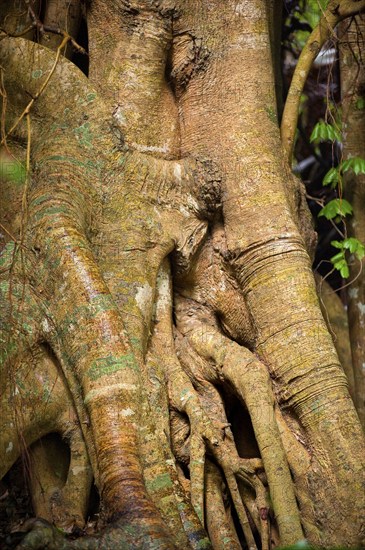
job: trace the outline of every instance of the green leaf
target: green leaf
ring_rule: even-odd
[[[352,214],[353,209],[350,203],[344,199],[333,199],[326,205],[322,208],[318,214],[318,217],[324,216],[327,219],[334,219],[338,215],[344,218],[348,214]]]
[[[344,263],[340,269],[340,273],[342,277],[346,279],[347,278],[349,277],[349,268],[347,263]]]
[[[345,217],[348,214],[352,214],[353,210],[352,206],[347,200],[343,199],[335,199],[337,202],[338,200],[339,210],[338,214]]]
[[[341,135],[338,129],[330,124],[326,123],[327,122],[319,121],[315,126],[311,134],[310,138],[310,142],[317,143],[323,141],[336,141],[341,142]]]
[[[312,29],[316,27],[323,12],[327,4],[327,0],[307,0],[303,7],[305,6],[305,10],[301,16],[301,20],[308,22]]]
[[[356,255],[357,259],[361,261],[365,256],[365,247],[361,242],[360,244],[355,252],[355,257]]]
[[[331,188],[335,188],[339,180],[339,172],[337,167],[332,167],[326,174],[324,177],[323,182],[323,186],[326,186],[331,184]]]
[[[359,243],[361,246],[361,243],[355,238],[348,238],[343,240],[343,248],[347,249],[352,253],[353,253],[357,250]]]
[[[338,254],[331,258],[331,261],[334,266],[335,269],[338,270],[343,278],[348,278],[349,276],[349,268],[343,252]]]
[[[336,248],[341,249],[343,249],[343,241],[331,241],[331,245]]]
[[[343,265],[342,261],[345,260],[345,251],[348,250],[352,254],[353,254],[361,261],[365,256],[365,246],[357,239],[353,237],[349,237],[341,241],[331,241],[331,245],[335,248],[340,249],[340,252],[333,256],[331,260],[335,267],[340,270]]]
[[[360,260],[364,257],[365,253],[365,247],[358,239],[351,237],[346,239],[343,242],[343,249],[347,249],[351,252],[349,253],[355,254],[358,259]]]
[[[335,264],[345,259],[344,251],[342,251],[338,253],[331,258],[331,262],[334,264]]]
[[[342,163],[341,164],[341,172],[346,172],[350,170],[351,170],[357,175],[361,174],[365,174],[365,159],[360,157],[354,157],[348,159]]]

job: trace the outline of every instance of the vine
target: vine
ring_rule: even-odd
[[[365,257],[365,248],[363,243],[356,238],[347,236],[346,225],[346,216],[351,216],[353,212],[353,208],[349,201],[343,198],[343,193],[344,183],[343,174],[347,172],[351,171],[357,176],[361,174],[365,174],[365,159],[361,157],[354,157],[345,160],[341,160],[339,164],[330,168],[325,175],[322,182],[322,186],[327,186],[336,191],[337,197],[331,200],[321,208],[318,217],[322,216],[336,224],[336,229],[342,240],[332,240],[330,245],[339,251],[330,258],[333,267],[340,272],[342,278],[348,279],[350,274],[348,254],[351,254],[360,261]],[[326,141],[342,143],[342,135],[339,126],[323,121],[319,121],[315,126],[310,137],[310,142],[316,145],[322,141]],[[345,228],[344,234],[338,226],[342,222]]]

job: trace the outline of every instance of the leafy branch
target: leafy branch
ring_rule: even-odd
[[[341,276],[345,279],[349,277],[349,268],[347,260],[345,255],[347,250],[352,254],[360,261],[364,258],[365,254],[365,248],[363,244],[356,238],[351,237],[345,239],[342,241],[331,241],[331,245],[335,248],[341,250],[335,255],[331,259],[331,261],[334,266],[334,268],[340,271]]]
[[[332,220],[336,223],[343,222],[347,215],[352,215],[353,211],[352,205],[346,200],[342,198],[343,182],[343,174],[347,172],[351,171],[357,176],[361,174],[365,174],[365,159],[361,157],[353,157],[340,162],[338,166],[330,168],[324,177],[322,184],[328,186],[332,189],[338,189],[340,197],[331,200],[318,212],[318,217],[324,217],[328,220]],[[360,262],[365,255],[365,247],[357,238],[345,236],[342,241],[331,241],[331,245],[340,251],[329,259],[336,270],[338,270],[344,279],[348,278],[350,272],[346,253],[353,254]],[[324,121],[320,121],[315,126],[310,137],[310,142],[317,144],[323,141],[341,142],[342,138],[340,129]]]
[[[353,157],[341,162],[339,166],[333,167],[328,171],[324,177],[323,182],[323,186],[330,186],[332,190],[338,186],[342,189],[343,184],[342,177],[343,173],[351,171],[357,176],[361,174],[365,174],[365,159],[361,157]]]
[[[317,25],[309,37],[303,49],[299,58],[294,72],[285,104],[282,118],[281,129],[281,134],[283,146],[289,162],[291,162],[298,117],[301,95],[311,67],[326,41],[333,36],[335,26],[342,20],[365,10],[365,0],[329,0],[327,7],[323,12]]]

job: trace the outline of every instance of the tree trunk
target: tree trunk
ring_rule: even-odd
[[[364,99],[365,77],[365,67],[362,55],[365,39],[365,26],[363,18],[358,16],[350,23],[344,22],[341,29],[340,52],[344,136],[344,160],[354,157],[365,158],[365,123],[363,103]],[[365,429],[365,283],[364,272],[365,260],[357,261],[353,258],[351,264],[351,283],[347,289],[348,303],[348,312],[351,346],[353,358],[355,385],[355,394],[354,401],[362,424]],[[365,199],[365,173],[359,174],[350,171],[344,173],[345,194],[352,205],[354,212],[349,225],[349,234],[365,243],[365,220],[363,210]]]
[[[57,431],[70,445],[70,469],[59,488],[51,490],[55,475],[46,465],[53,443],[33,446],[47,489],[44,505],[32,483],[35,511],[56,524],[79,522],[86,510],[90,483],[89,462],[102,503],[97,534],[69,542],[43,523],[33,523],[19,547],[126,548],[237,548],[245,544],[251,549],[296,543],[304,538],[321,547],[357,545],[364,541],[363,435],[332,340],[320,309],[310,261],[315,241],[302,184],[292,176],[281,143],[276,111],[272,4],[263,0],[232,2],[107,1],[93,0],[87,11],[90,65],[88,77],[60,54],[71,39],[67,32],[48,42],[51,49],[19,37],[2,36],[2,146],[27,164],[24,185],[16,190],[8,183],[12,198],[1,219],[10,241],[4,249],[1,294],[6,313],[2,342],[2,375],[6,389],[1,402],[2,417],[1,475],[5,475],[20,453],[41,437]],[[58,12],[60,28],[68,17],[62,2],[48,2],[45,17],[53,34],[59,36],[53,18]],[[41,405],[31,414],[30,387]],[[40,379],[55,387],[46,398]],[[22,407],[25,414],[15,423],[12,413]],[[81,497],[69,508],[77,484]],[[75,466],[81,474],[78,484],[70,473]],[[21,209],[20,219],[11,221],[15,209]],[[56,513],[51,502],[61,492]],[[36,10],[29,14],[39,29]],[[9,7],[12,22],[16,11]]]

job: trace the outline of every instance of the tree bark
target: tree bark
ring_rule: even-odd
[[[345,22],[341,28],[340,49],[342,100],[343,108],[344,160],[354,157],[365,158],[365,123],[364,112],[359,102],[363,101],[365,84],[365,68],[362,56],[364,41],[365,26],[363,18],[357,17],[350,22]],[[351,263],[350,284],[347,290],[348,302],[348,312],[351,346],[354,369],[355,387],[355,394],[354,401],[362,424],[365,429],[365,306],[364,259],[357,261],[353,258]],[[353,207],[353,215],[349,224],[349,234],[365,243],[365,221],[363,213],[363,207],[365,200],[365,174],[356,175],[350,171],[344,173],[345,195]]]
[[[109,1],[93,0],[87,13],[90,63],[88,78],[60,53],[71,37],[49,42],[52,50],[19,37],[2,37],[2,146],[24,148],[27,177],[2,218],[8,223],[9,242],[5,248],[1,301],[7,309],[2,342],[4,358],[1,372],[9,388],[0,404],[5,414],[4,443],[0,452],[4,475],[22,451],[13,442],[20,431],[26,449],[39,438],[56,431],[66,438],[70,426],[62,422],[66,413],[72,415],[75,446],[69,437],[72,466],[88,454],[78,486],[83,494],[73,512],[78,519],[84,514],[90,486],[89,461],[102,502],[98,534],[69,542],[43,523],[34,522],[19,548],[57,547],[200,548],[248,547],[269,550],[275,543],[292,544],[304,538],[322,547],[360,544],[363,538],[364,495],[361,487],[365,454],[363,436],[349,393],[347,381],[320,309],[310,259],[316,241],[300,182],[292,176],[281,142],[276,112],[275,78],[272,61],[271,3],[260,0],[229,2]],[[41,376],[56,381],[46,411],[31,415],[26,397],[32,383],[41,402]],[[74,483],[69,469],[62,489],[65,497],[55,515],[51,511],[52,491],[43,507],[34,488],[35,508],[59,525]],[[26,371],[29,364],[34,366],[20,399],[25,412],[22,423],[13,428],[11,401],[21,386],[15,375]],[[20,222],[10,224],[14,204],[22,207]],[[45,471],[48,456],[33,447]],[[67,19],[62,3],[58,3],[60,24]],[[245,417],[252,428],[240,426]]]

